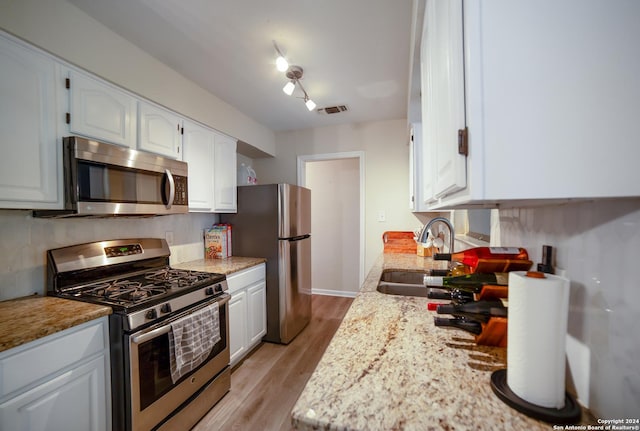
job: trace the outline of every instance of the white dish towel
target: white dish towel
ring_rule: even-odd
[[[213,347],[221,338],[220,333],[218,304],[213,304],[171,323],[171,331],[169,335],[170,347],[170,361],[171,375],[173,384],[183,376],[203,363],[209,355]]]

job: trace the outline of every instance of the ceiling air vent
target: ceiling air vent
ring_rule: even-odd
[[[347,109],[346,105],[339,105],[335,106],[332,106],[320,108],[316,109],[318,113],[333,114],[339,113],[347,111]]]

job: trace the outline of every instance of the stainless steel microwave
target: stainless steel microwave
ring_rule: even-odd
[[[188,212],[188,177],[187,163],[153,154],[74,136],[63,138],[64,202],[64,210],[55,210],[33,211],[36,217],[163,215]]]

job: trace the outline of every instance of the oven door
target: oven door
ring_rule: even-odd
[[[194,308],[171,319],[128,336],[130,377],[129,415],[132,430],[141,431],[151,430],[196,393],[229,365],[228,322],[228,302],[231,296],[225,293],[211,301]],[[171,377],[169,337],[172,323],[215,302],[219,305],[220,333],[221,339],[214,346],[207,360],[197,368],[184,375],[174,384]]]

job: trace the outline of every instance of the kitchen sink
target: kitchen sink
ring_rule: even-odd
[[[424,286],[423,281],[424,276],[428,274],[423,272],[405,271],[387,271],[382,274],[376,290],[382,293],[392,295],[413,296],[426,297],[429,289]]]
[[[379,281],[384,282],[418,285],[423,286],[424,284],[423,280],[425,275],[428,274],[424,272],[406,271],[391,270],[393,271],[384,271]]]

